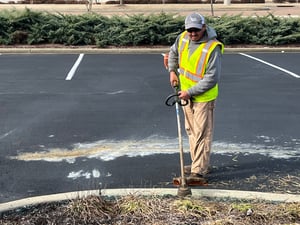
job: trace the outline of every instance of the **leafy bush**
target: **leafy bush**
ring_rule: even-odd
[[[33,45],[36,44],[46,44],[81,45],[97,45],[98,47],[117,46],[165,45],[171,45],[177,36],[184,28],[184,17],[163,13],[146,16],[142,15],[129,15],[125,17],[119,16],[107,17],[97,14],[89,13],[81,15],[74,15],[52,14],[44,12],[35,12],[28,9],[21,11],[14,10],[8,11],[2,11],[0,14],[0,44],[4,45],[23,44]],[[241,44],[276,45],[293,44],[299,43],[300,39],[300,18],[281,18],[271,15],[260,17],[224,16],[218,18],[210,17],[206,18],[209,25],[215,28],[221,41],[226,45]]]

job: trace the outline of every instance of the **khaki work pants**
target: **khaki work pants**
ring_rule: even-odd
[[[191,160],[192,160],[191,168],[191,172],[204,175],[208,173],[208,169],[210,161],[210,156],[212,143],[213,133],[214,116],[215,100],[208,102],[192,102],[190,101],[188,105],[183,107],[185,118],[185,127],[189,140]]]

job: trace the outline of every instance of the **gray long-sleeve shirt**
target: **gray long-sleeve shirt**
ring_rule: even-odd
[[[213,51],[210,56],[208,62],[206,71],[203,78],[191,88],[187,90],[188,94],[192,97],[193,96],[199,95],[207,91],[215,86],[219,81],[221,73],[221,49],[218,45]],[[179,67],[178,62],[178,49],[180,34],[176,40],[174,44],[171,46],[169,54],[168,64],[169,72],[173,71],[177,73]],[[197,49],[200,44],[216,38],[216,33],[214,29],[206,25],[206,31],[203,37],[199,41],[195,42],[190,40],[188,44],[189,53],[190,55]]]

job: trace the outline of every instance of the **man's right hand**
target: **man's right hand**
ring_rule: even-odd
[[[179,82],[178,78],[175,72],[173,71],[171,71],[170,74],[170,83],[172,87],[178,86]]]

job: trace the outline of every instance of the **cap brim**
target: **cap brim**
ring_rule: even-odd
[[[191,24],[187,24],[185,27],[186,30],[192,28],[202,29],[203,25],[204,24],[193,23],[189,23]]]

